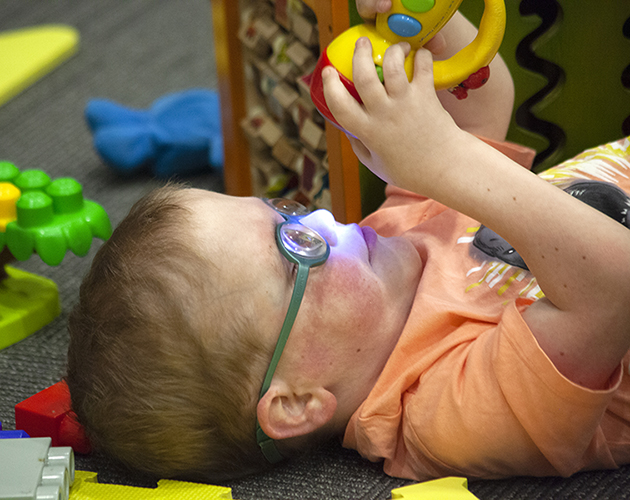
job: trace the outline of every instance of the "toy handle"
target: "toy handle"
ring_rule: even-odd
[[[405,67],[411,80],[413,59],[416,50],[430,40],[446,23],[458,8],[462,0],[393,0],[392,8],[389,12],[376,15],[376,32],[384,38],[389,45],[403,41],[409,42],[413,48]],[[476,38],[467,46],[446,60],[434,62],[434,72],[435,88],[439,90],[455,87],[464,81],[472,74],[490,63],[496,54],[501,44],[505,30],[506,18],[504,0],[484,0],[485,7]]]
[[[434,62],[434,74],[435,88],[439,90],[451,88],[466,80],[469,76],[490,63],[498,51],[504,36],[506,21],[506,12],[503,0],[484,0],[485,5],[477,36],[471,43],[448,59]]]

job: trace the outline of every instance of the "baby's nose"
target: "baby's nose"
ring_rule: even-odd
[[[323,209],[319,209],[303,217],[300,221],[302,224],[314,230],[326,239],[326,240],[330,246],[335,246],[337,243],[337,239],[336,228],[337,224],[332,213]]]

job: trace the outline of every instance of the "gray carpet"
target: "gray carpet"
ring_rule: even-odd
[[[109,98],[130,106],[142,108],[164,94],[193,87],[213,88],[216,84],[209,1],[205,0],[154,1],[146,0],[113,1],[47,0],[1,0],[0,5],[0,31],[46,23],[65,23],[78,28],[83,39],[77,55],[33,86],[0,108],[0,159],[12,161],[22,169],[42,168],[53,177],[72,176],[84,185],[85,196],[102,204],[116,225],[137,198],[160,183],[147,174],[126,178],[116,175],[103,165],[91,147],[91,137],[83,121],[83,110],[88,99],[95,97]],[[14,428],[13,405],[60,380],[63,375],[67,342],[66,322],[68,313],[76,301],[79,284],[100,242],[95,242],[88,258],[78,258],[69,253],[59,267],[47,267],[37,256],[17,266],[55,280],[60,290],[63,312],[59,318],[29,338],[0,352],[0,419],[5,430]],[[309,498],[388,499],[391,489],[408,483],[384,476],[379,465],[363,461],[354,453],[332,443],[314,455],[282,466],[272,473],[231,482],[234,497],[242,500],[273,498],[294,499]],[[550,478],[543,479],[519,478],[502,481],[483,481],[470,484],[470,490],[481,499],[630,499],[630,467],[615,471],[584,473],[568,479]],[[137,474],[98,454],[77,457],[77,469],[97,471],[101,482],[154,487],[155,479]],[[221,174],[211,171],[188,179],[193,185],[213,190],[222,190]]]

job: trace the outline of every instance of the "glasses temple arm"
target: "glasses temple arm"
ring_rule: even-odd
[[[295,320],[303,297],[310,268],[307,264],[298,263],[298,268],[296,280],[288,309],[275,349],[261,388],[259,399],[263,397],[269,388]],[[283,458],[277,449],[273,440],[265,434],[257,419],[256,424],[256,432],[257,442],[261,449],[266,459],[272,464],[281,461]]]

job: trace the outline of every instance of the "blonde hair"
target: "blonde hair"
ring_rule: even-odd
[[[73,408],[95,446],[134,468],[160,476],[212,480],[236,477],[269,468],[255,441],[255,415],[258,392],[273,346],[264,346],[256,333],[254,312],[245,297],[236,306],[234,299],[224,306],[220,296],[221,272],[196,245],[186,219],[191,213],[184,203],[186,189],[167,185],[140,200],[99,251],[81,287],[79,302],[71,314],[69,322],[70,341],[66,379],[71,392]]]

